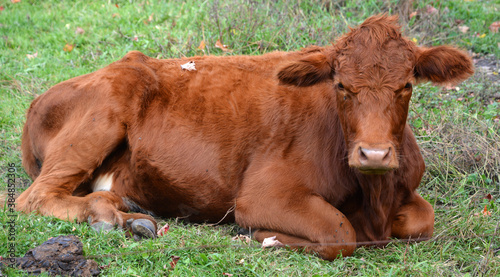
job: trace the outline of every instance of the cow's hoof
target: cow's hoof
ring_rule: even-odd
[[[101,222],[97,222],[93,224],[90,225],[93,229],[99,232],[107,233],[108,232],[114,229],[114,225],[108,222],[102,221]]]
[[[131,220],[130,218],[127,222],[127,225],[129,225],[131,229],[133,234],[133,238],[136,240],[140,240],[144,238],[156,238],[156,232],[154,223],[147,219],[137,219],[130,222]]]

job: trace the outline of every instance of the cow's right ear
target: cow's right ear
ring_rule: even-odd
[[[277,76],[281,84],[293,85],[302,87],[309,86],[325,81],[329,79],[333,79],[333,68],[328,58],[321,52],[309,54],[297,61],[291,62],[283,67],[279,72]]]

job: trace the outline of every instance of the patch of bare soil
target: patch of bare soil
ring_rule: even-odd
[[[495,55],[492,54],[488,55],[473,55],[473,60],[475,68],[475,74],[471,80],[476,83],[481,87],[476,91],[471,91],[475,99],[487,105],[492,104],[495,102],[500,102],[500,60]]]
[[[30,275],[38,275],[44,272],[52,276],[60,275],[63,276],[96,276],[100,274],[100,270],[97,263],[93,260],[87,259],[83,256],[83,251],[82,244],[78,237],[71,235],[66,236],[60,236],[52,238],[40,245],[28,251],[24,257],[15,258],[16,267],[24,271]]]
[[[473,59],[476,71],[476,75],[483,77],[493,82],[497,82],[500,81],[500,61],[492,54],[484,56],[476,57]]]

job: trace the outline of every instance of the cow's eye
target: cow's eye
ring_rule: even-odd
[[[343,84],[339,82],[338,84],[338,88],[342,90],[344,89],[344,88]]]
[[[412,84],[410,83],[406,83],[405,87],[403,88],[408,89],[412,88]]]

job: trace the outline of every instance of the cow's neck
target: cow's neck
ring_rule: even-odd
[[[362,198],[360,209],[365,218],[364,230],[367,236],[372,240],[386,239],[390,235],[392,220],[394,216],[391,212],[396,201],[395,188],[395,179],[394,174],[391,172],[384,175],[365,175],[357,173],[357,178],[361,192]]]

